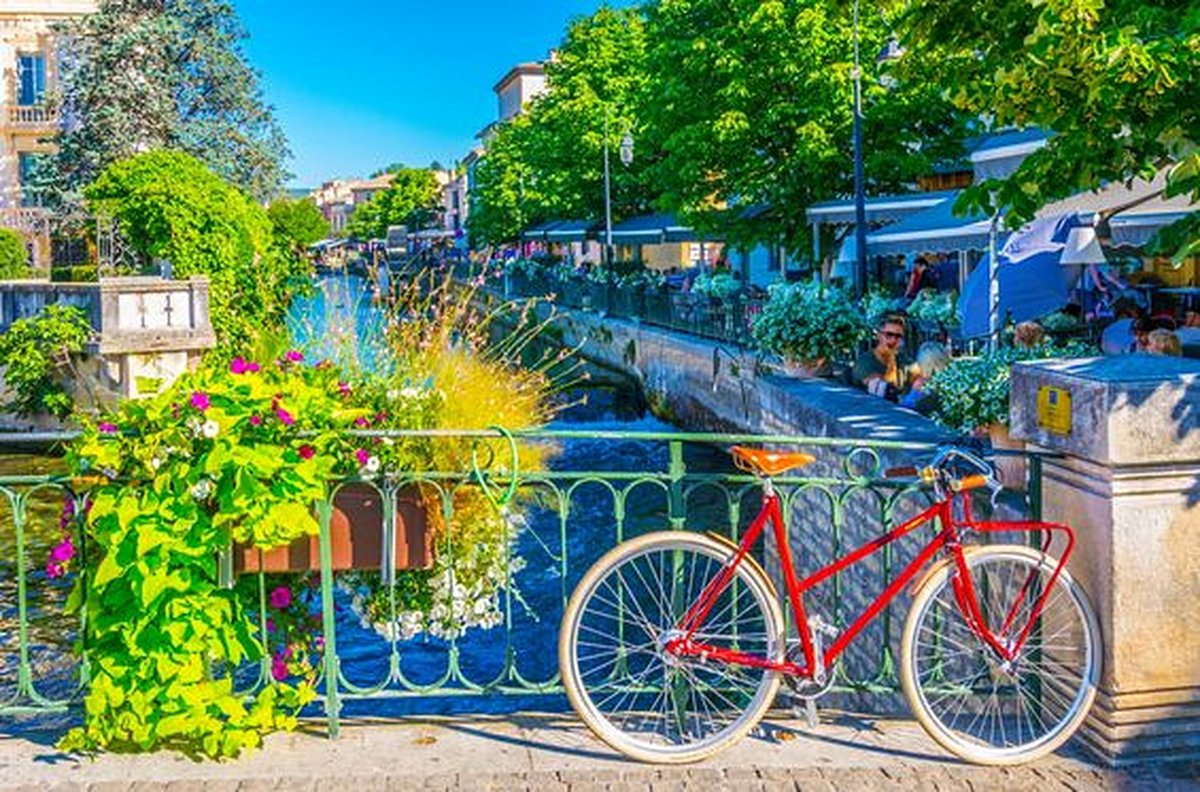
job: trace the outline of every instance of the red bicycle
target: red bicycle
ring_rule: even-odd
[[[700,760],[732,745],[756,725],[773,702],[785,677],[801,698],[815,698],[830,689],[838,657],[904,588],[917,581],[898,656],[901,687],[918,721],[938,743],[969,762],[1013,765],[1047,754],[1069,739],[1084,719],[1093,700],[1100,671],[1100,633],[1090,604],[1065,567],[1075,542],[1069,526],[1044,522],[976,521],[968,492],[985,486],[1000,491],[990,466],[976,455],[957,448],[943,448],[926,468],[888,472],[918,477],[935,492],[935,502],[919,514],[804,579],[797,578],[778,494],[771,479],[813,461],[811,455],[735,448],[731,450],[738,468],[757,474],[763,481],[763,506],[738,545],[717,537],[679,531],[651,533],[621,544],[597,561],[576,587],[563,616],[559,648],[560,671],[569,700],[579,715],[602,740],[626,755],[642,761],[680,763]],[[805,612],[803,593],[935,519],[941,527],[908,565],[850,625],[839,628]],[[776,587],[749,553],[769,523],[773,530],[796,635],[789,640]],[[1041,532],[1040,549],[1014,544],[964,546],[964,537],[999,532]],[[1066,540],[1059,559],[1047,554],[1054,537]]]

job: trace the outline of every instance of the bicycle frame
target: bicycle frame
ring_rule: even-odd
[[[797,577],[778,494],[769,479],[764,482],[763,506],[738,546],[736,554],[699,596],[683,617],[677,629],[681,636],[668,642],[664,649],[680,656],[760,668],[803,677],[813,677],[818,669],[829,669],[844,650],[899,593],[917,577],[937,552],[946,550],[954,564],[954,594],[970,629],[1007,662],[1013,660],[1022,649],[1073,549],[1075,540],[1073,531],[1068,525],[1036,521],[975,521],[967,492],[951,492],[912,518],[800,581]],[[778,661],[728,648],[707,645],[693,640],[721,594],[733,580],[737,565],[741,564],[770,522],[780,553],[780,562],[804,657],[803,665],[785,659]],[[996,631],[989,626],[983,616],[960,537],[961,531],[1043,533],[1041,552],[1046,553],[1056,532],[1065,535],[1066,546],[1048,585],[1037,596],[1027,620],[1015,637],[1007,634],[1030,593],[1032,574]],[[942,529],[866,609],[817,658],[813,633],[802,602],[803,593],[936,518]],[[959,522],[954,515],[955,501],[961,502],[963,519]]]

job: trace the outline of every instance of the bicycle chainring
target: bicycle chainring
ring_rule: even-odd
[[[788,674],[782,677],[795,696],[807,699],[815,699],[821,697],[832,688],[835,678],[835,665],[826,669],[824,683],[819,683],[811,678]],[[802,663],[804,659],[802,646],[798,644],[791,647],[786,654],[786,659],[791,662]]]

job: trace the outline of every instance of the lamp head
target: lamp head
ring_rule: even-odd
[[[1097,236],[1096,229],[1093,225],[1080,225],[1070,229],[1063,249],[1060,256],[1059,263],[1065,266],[1099,264],[1107,262]]]
[[[626,167],[632,163],[634,154],[634,141],[630,132],[626,132],[620,144],[620,157],[621,161]]]

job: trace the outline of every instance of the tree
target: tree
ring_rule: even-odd
[[[102,0],[98,12],[64,24],[61,54],[61,103],[63,124],[54,165],[54,182],[59,198],[72,199],[109,165],[139,152],[160,148],[191,153],[216,173],[262,201],[276,194],[286,175],[282,164],[288,155],[286,142],[270,107],[264,104],[256,72],[247,62],[240,46],[246,35],[232,6],[223,0]]]
[[[221,345],[228,349],[244,347],[261,329],[279,324],[285,312],[293,280],[308,275],[304,264],[294,257],[281,254],[273,243],[272,225],[266,211],[238,189],[225,182],[194,157],[180,152],[152,151],[110,165],[85,191],[88,207],[116,220],[126,241],[145,258],[165,258],[171,262],[175,276],[207,275],[210,280],[210,314]]]
[[[364,239],[385,237],[388,227],[403,225],[416,229],[424,228],[434,221],[441,209],[441,190],[434,173],[428,170],[403,168],[395,172],[390,186],[377,194],[364,205],[356,208],[345,229],[347,235]]]
[[[1149,176],[1171,162],[1169,194],[1188,194],[1200,201],[1200,92],[1200,7],[1192,0],[1005,0],[983,3],[970,0],[916,0],[904,20],[906,36],[926,47],[944,64],[943,73],[954,77],[949,93],[961,110],[991,116],[994,126],[1040,127],[1052,133],[1045,147],[1028,157],[1008,179],[978,184],[964,196],[961,206],[988,210],[1006,208],[1009,225],[1020,225],[1048,201],[1105,183]],[[1166,234],[1178,255],[1200,252],[1200,216],[1195,213]]]
[[[660,204],[680,212],[698,227],[717,226],[735,238],[778,240],[794,251],[808,250],[806,208],[815,201],[853,194],[852,124],[853,120],[852,19],[850,4],[823,0],[665,0],[648,6],[648,68],[652,76],[651,100],[642,104],[663,155],[652,175],[664,192]],[[903,190],[935,165],[960,155],[965,120],[941,94],[940,81],[903,80],[884,86],[875,57],[889,37],[887,14],[897,3],[864,4],[859,27],[865,113],[865,167],[868,195]],[[754,205],[770,206],[770,211],[749,213],[737,209]],[[905,59],[926,60],[913,46]]]
[[[25,278],[31,276],[31,269],[29,265],[30,254],[23,237],[17,232],[11,229],[0,228],[0,280],[8,280]]]
[[[300,199],[278,198],[269,205],[267,211],[277,242],[285,249],[296,255],[301,254],[311,245],[329,236],[330,224],[322,214],[312,199]]]
[[[645,100],[649,81],[645,61],[646,44],[644,16],[640,10],[602,8],[591,15],[573,20],[554,59],[547,64],[547,92],[530,104],[525,113],[502,125],[488,145],[485,157],[477,167],[472,210],[468,221],[473,235],[481,241],[498,242],[513,239],[525,226],[551,219],[594,219],[604,217],[603,146],[610,148],[613,212],[617,219],[646,211],[658,193],[648,174],[655,157],[639,104]],[[626,131],[634,137],[637,153],[631,167],[621,166],[616,149]],[[606,115],[608,119],[608,138],[604,136]]]

